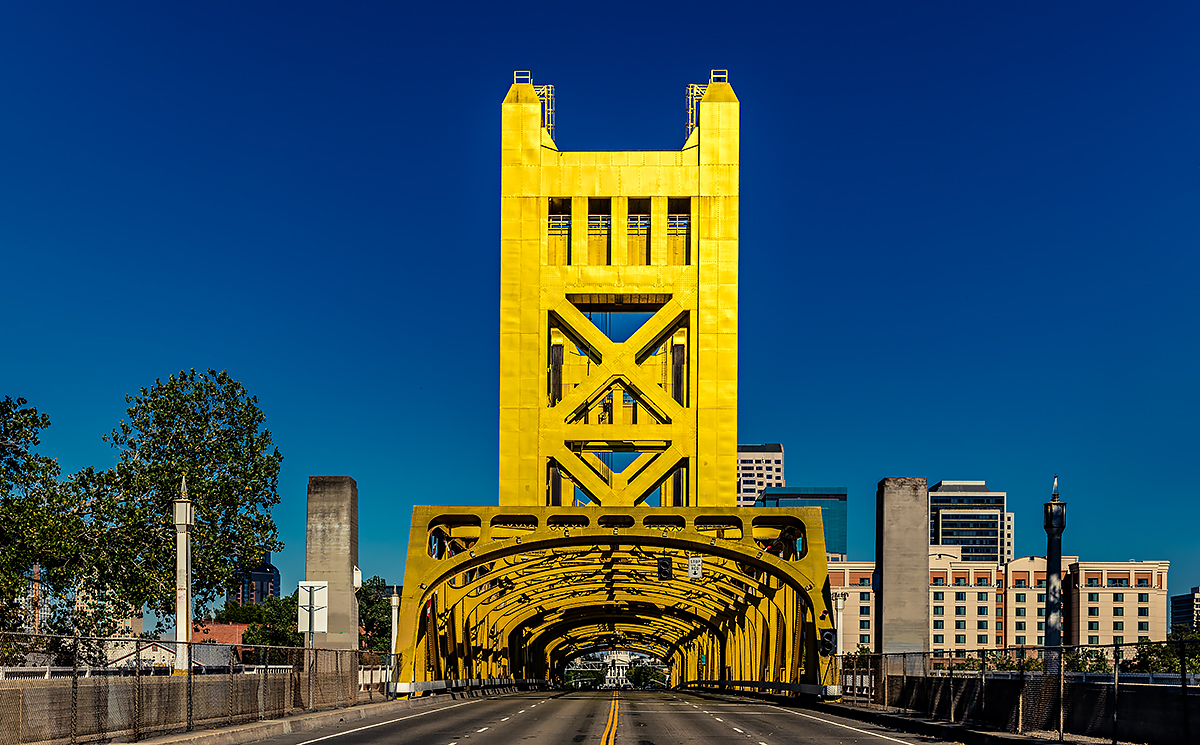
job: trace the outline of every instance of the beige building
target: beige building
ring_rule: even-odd
[[[1064,556],[1065,575],[1064,582],[1064,643],[1071,645],[1103,645],[1165,640],[1169,630],[1169,598],[1167,588],[1169,561],[1081,562],[1077,560],[1070,563]]]
[[[765,488],[786,486],[784,466],[784,449],[781,443],[769,443],[765,444],[738,444],[737,449],[738,472],[737,491],[738,507],[752,507]]]
[[[1045,641],[1046,563],[1045,557],[1021,557],[1004,563],[963,560],[959,546],[931,546],[929,554],[929,647],[936,656],[967,657],[983,649],[1043,646]],[[1167,561],[1105,562],[1083,562],[1074,556],[1064,556],[1064,645],[1103,645],[1165,640],[1168,630]],[[874,599],[875,562],[833,561],[827,566],[834,598],[844,594],[839,630],[843,652],[852,652],[861,645],[873,647],[877,622]]]

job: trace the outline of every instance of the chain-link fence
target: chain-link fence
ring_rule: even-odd
[[[1171,744],[1200,742],[1200,640],[1138,643],[1131,645],[1017,649],[871,655],[843,655],[839,660],[843,704],[897,712],[989,729],[1061,738],[1067,733],[1112,741]]]
[[[0,633],[0,745],[54,741],[74,743],[104,741],[119,737],[134,741],[157,734],[282,717],[304,710],[340,707],[386,698],[388,674],[387,656],[353,650],[308,649],[205,643],[181,643],[143,639],[115,639]]]

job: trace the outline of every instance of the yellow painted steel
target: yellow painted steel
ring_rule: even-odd
[[[414,507],[397,642],[399,691],[417,693],[427,681],[514,678],[556,679],[570,659],[592,651],[624,648],[656,656],[672,666],[672,681],[764,680],[812,693],[829,693],[837,681],[833,658],[819,653],[818,640],[833,624],[819,508],[740,509],[736,505],[739,102],[722,71],[715,71],[706,86],[688,86],[688,138],[680,151],[565,152],[553,140],[553,86],[534,86],[531,74],[518,72],[502,106],[500,442],[498,507]],[[612,318],[626,312],[645,322],[628,336],[610,332]],[[688,579],[687,558],[702,558],[703,577]],[[658,560],[671,558],[673,578],[659,579]]]

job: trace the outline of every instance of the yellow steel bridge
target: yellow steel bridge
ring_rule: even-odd
[[[708,83],[687,86],[688,123],[684,147],[673,151],[561,152],[554,142],[554,90],[518,71],[502,106],[499,507],[414,507],[397,645],[399,691],[417,693],[439,680],[557,679],[570,659],[595,651],[623,648],[660,658],[671,667],[673,684],[750,684],[803,693],[835,696],[834,638],[823,531],[819,508],[740,509],[736,505],[738,329],[739,103],[724,71],[714,70]]]

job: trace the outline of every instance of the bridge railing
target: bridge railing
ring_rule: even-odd
[[[1200,741],[1200,639],[1103,646],[1095,645],[1054,648],[1019,648],[878,655],[868,654],[843,655],[839,659],[842,704],[1008,732],[1042,736],[1064,734],[1155,744]]]
[[[51,741],[76,743],[106,741],[117,737],[135,741],[154,735],[288,716],[301,711],[351,706],[387,697],[388,661],[371,652],[211,643],[185,643],[136,638],[102,638],[0,633],[0,745],[15,745]]]

